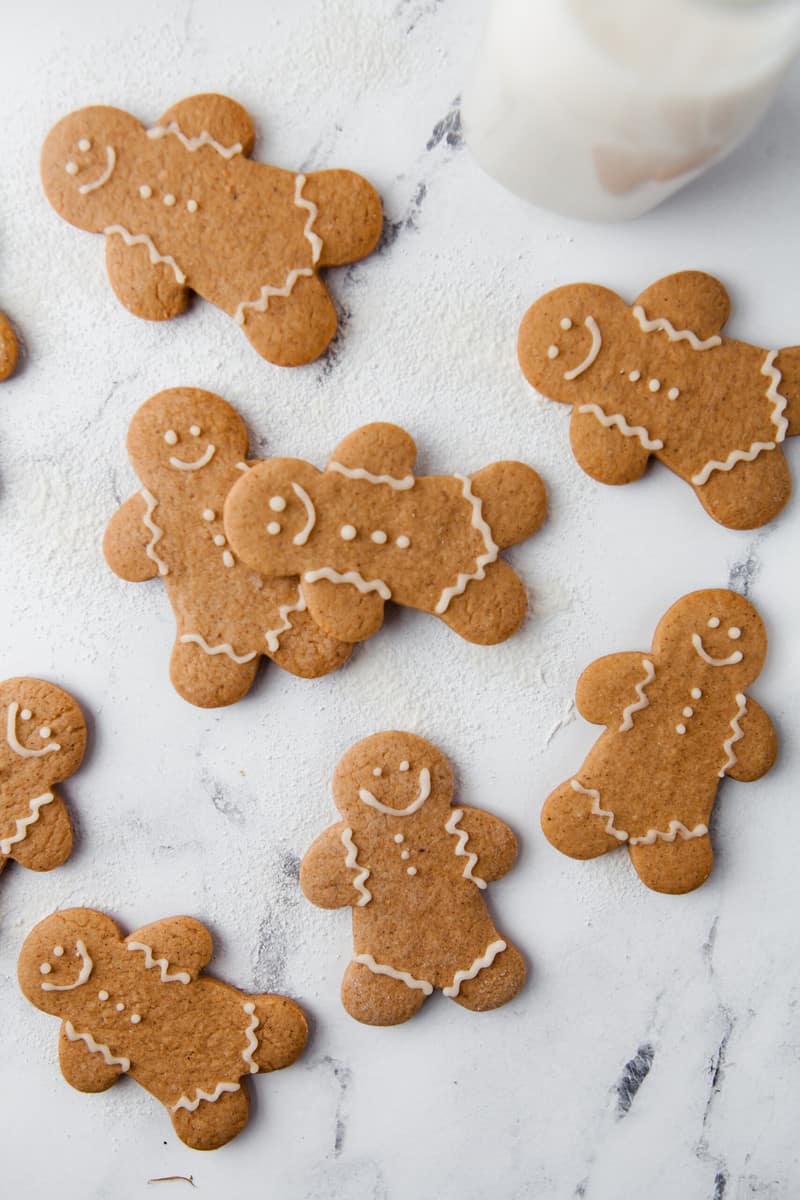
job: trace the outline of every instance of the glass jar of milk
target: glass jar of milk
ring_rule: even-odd
[[[481,165],[507,187],[537,204],[569,215],[598,220],[628,219],[647,211],[731,151],[759,122],[800,44],[800,0],[493,0],[481,53],[461,108],[467,141]]]

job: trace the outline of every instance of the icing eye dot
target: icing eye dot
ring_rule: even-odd
[[[130,1022],[135,1025],[141,1022],[141,1015],[137,1013],[133,1013],[130,1018]]]
[[[573,323],[571,319],[567,317],[563,317],[560,322],[560,328],[565,331],[566,331],[572,328]]]
[[[407,868],[407,874],[410,876],[415,876],[417,873],[417,868],[412,866]]]
[[[410,540],[408,536],[404,535],[400,535],[396,540],[396,544],[398,548],[405,549],[410,546]]]
[[[352,541],[357,536],[357,532],[354,526],[347,524],[340,528],[340,535],[343,540],[348,541]]]
[[[39,731],[39,736],[43,739],[48,739],[51,735],[51,729],[47,726],[42,726]]]
[[[277,495],[270,498],[269,505],[270,509],[275,512],[281,512],[285,510],[286,506],[286,500],[282,497]]]
[[[386,543],[387,539],[387,534],[381,530],[375,530],[370,535],[373,542],[381,545]]]
[[[192,436],[196,437],[200,436],[202,430],[198,425],[194,424],[190,427],[189,431]]]
[[[401,859],[405,860],[409,860],[410,854],[408,850],[403,850],[401,853]]]
[[[680,394],[680,390],[675,387],[670,388],[667,394],[670,400],[674,400],[678,398]]]
[[[188,199],[186,206],[187,211],[191,213],[195,213],[198,209],[198,205],[197,201],[193,199]]]
[[[177,443],[178,439],[177,433],[174,430],[170,429],[165,432],[164,437],[165,442],[169,445],[173,446]]]
[[[203,510],[202,516],[205,521],[213,521],[215,518],[215,511],[209,508]]]
[[[691,689],[690,694],[692,698],[696,700],[702,698],[702,691],[699,687],[695,687]]]
[[[52,952],[55,957],[62,957],[64,954],[64,947],[61,945],[57,945],[53,947]]]
[[[115,1005],[115,1007],[117,1012],[121,1012],[124,1011],[125,1007],[124,1003],[120,1002]]]
[[[682,715],[687,718],[693,717],[694,712],[693,708],[690,706],[686,706],[682,711]]]
[[[268,533],[274,536],[280,533],[281,529],[280,523],[276,521],[271,521],[266,527]]]
[[[378,777],[382,776],[382,767],[375,767],[372,772],[373,776]]]
[[[741,629],[737,627],[732,627],[728,629],[728,635],[730,639],[737,640],[741,635]]]
[[[51,965],[46,962],[40,965],[40,974],[45,975],[51,973],[52,969]]]
[[[91,147],[91,141],[86,138],[81,138],[78,143],[78,149],[82,152],[88,152]]]
[[[715,628],[719,627],[720,623],[720,619],[717,617],[713,617],[708,620],[708,628]]]
[[[226,540],[224,535],[220,534],[216,534],[213,538],[214,544],[221,547],[225,545]]]
[[[648,386],[649,391],[653,393],[660,391],[661,384],[659,380],[654,378],[649,381]]]
[[[407,772],[409,769],[409,763],[407,760],[403,760],[398,767],[401,772]]]
[[[640,381],[641,375],[639,370],[634,370],[629,373],[628,377],[629,381],[634,382]]]
[[[148,199],[152,197],[152,188],[148,185],[144,184],[139,187],[139,196],[144,199]]]
[[[70,161],[65,164],[65,169],[66,173],[72,176],[76,175],[78,171],[78,167],[76,163],[72,161]]]
[[[559,347],[554,344],[549,346],[547,353],[548,359],[555,359],[560,354]]]
[[[684,724],[679,724],[675,727],[677,733],[682,735],[686,733],[686,728]]]
[[[405,841],[403,833],[399,833],[394,835],[394,839],[393,839],[396,844],[401,844]]]
[[[168,193],[163,196],[163,202],[165,206],[170,207],[175,206],[176,199],[174,195],[170,193]]]
[[[98,992],[98,999],[102,1002],[106,1002],[109,998],[109,994],[106,990],[102,990]]]
[[[20,716],[22,720],[30,720],[31,716],[32,716],[31,711],[26,708],[21,711]]]

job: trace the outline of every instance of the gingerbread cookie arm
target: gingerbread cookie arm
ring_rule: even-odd
[[[306,176],[303,192],[304,201],[313,204],[318,211],[314,215],[313,229],[322,242],[317,266],[322,267],[337,266],[357,261],[370,253],[374,248],[381,234],[383,221],[381,201],[376,191],[366,179],[351,171],[336,169],[315,172]]]
[[[590,664],[580,676],[576,686],[575,697],[578,710],[588,722],[613,728],[629,728],[635,718],[635,711],[648,706],[646,688],[656,673],[652,655],[631,651],[604,656]]]
[[[143,956],[144,968],[158,970],[163,981],[177,980],[187,984],[196,978],[211,959],[213,947],[211,935],[203,924],[191,917],[179,916],[161,920],[133,932],[124,939],[130,953]]]
[[[774,764],[778,748],[777,735],[770,719],[762,707],[749,697],[745,697],[742,706],[747,708],[742,718],[731,721],[731,735],[725,746],[728,757],[734,760],[723,770],[726,776],[741,782],[750,782],[761,778]]]
[[[547,512],[547,498],[544,484],[540,476],[528,465],[514,461],[501,461],[483,468],[470,477],[472,493],[481,501],[481,515],[490,528],[492,539],[501,549],[523,542],[544,523]]]
[[[76,1090],[86,1093],[96,1093],[104,1091],[111,1087],[123,1073],[123,1065],[116,1061],[107,1063],[106,1058],[113,1058],[107,1047],[97,1042],[92,1035],[73,1025],[71,1021],[66,1021],[61,1024],[58,1047],[59,1063],[64,1079]]]
[[[40,806],[36,820],[29,825],[24,838],[11,846],[9,856],[22,866],[33,871],[47,871],[59,866],[70,856],[73,841],[72,828],[67,808],[60,796],[51,788],[49,793],[53,798]]]
[[[339,822],[326,830],[316,838],[303,857],[300,868],[300,886],[308,900],[321,908],[337,908],[357,905],[362,902],[365,895],[362,878],[360,889],[356,881],[365,869],[358,861],[358,850],[352,840],[352,830],[343,822]]]
[[[413,469],[416,458],[416,446],[412,437],[399,426],[385,422],[375,422],[361,427],[350,434],[336,447],[326,469],[330,471],[337,471],[351,478],[367,479],[376,485],[380,483],[398,490],[410,490],[414,482]]]
[[[0,313],[0,381],[5,380],[13,371],[16,365],[18,354],[18,342],[13,330],[6,317]]]
[[[517,857],[517,840],[511,829],[502,820],[483,810],[467,806],[461,806],[453,809],[445,828],[449,832],[460,836],[454,852],[467,860],[464,869],[465,878],[477,878],[486,883],[499,879],[511,869]],[[462,832],[467,835],[466,839],[461,837]]]
[[[106,266],[111,285],[120,302],[135,316],[152,321],[167,320],[182,313],[188,304],[189,291],[182,271],[170,262],[152,261],[151,250],[145,243],[134,239],[119,226],[108,228],[106,239]]]
[[[255,1034],[258,1045],[253,1051],[253,1061],[261,1072],[269,1072],[290,1066],[302,1053],[308,1037],[308,1024],[302,1009],[287,997],[270,993],[249,996],[248,1000],[253,1003],[258,1023]]]
[[[208,145],[225,159],[240,155],[249,156],[255,144],[255,130],[251,117],[243,107],[228,97],[220,94],[210,93],[193,95],[177,103],[165,112],[158,123],[147,132],[150,138],[177,137],[189,152],[196,153]]]
[[[342,577],[334,581],[318,569],[307,573],[303,577],[303,587],[310,616],[331,638],[348,643],[356,643],[367,639],[379,630],[383,624],[385,599],[388,588],[379,580],[363,580],[360,576],[353,583]]]
[[[775,361],[775,366],[781,373],[781,394],[787,399],[787,405],[783,414],[788,421],[787,436],[800,436],[800,346],[792,346],[780,350]]]
[[[715,278],[700,271],[683,271],[660,279],[643,291],[634,303],[633,312],[643,332],[655,334],[662,331],[673,340],[679,331],[691,341],[691,334],[699,342],[718,338],[730,312],[730,301],[726,288]],[[667,323],[673,328],[671,333],[666,327]]]
[[[588,475],[599,482],[611,485],[627,484],[640,478],[647,466],[652,450],[656,445],[643,429],[630,425],[620,416],[608,418],[598,404],[582,404],[573,409],[570,424],[570,443],[577,462]]]
[[[103,540],[103,552],[109,567],[119,577],[130,582],[142,582],[167,573],[166,565],[156,551],[157,544],[163,535],[163,530],[153,520],[154,500],[151,505],[146,495],[139,493],[129,498],[117,511],[107,525]]]

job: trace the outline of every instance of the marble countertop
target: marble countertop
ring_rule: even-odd
[[[610,490],[587,479],[568,452],[567,410],[542,400],[523,381],[514,357],[517,323],[536,295],[565,281],[596,279],[631,298],[655,278],[688,266],[719,274],[733,295],[732,335],[766,346],[797,343],[798,71],[791,74],[763,128],[723,165],[648,217],[628,226],[592,227],[534,210],[501,189],[474,164],[460,134],[459,99],[484,19],[481,0],[141,1],[125,8],[90,0],[33,0],[2,15],[3,169],[0,173],[0,303],[24,337],[23,367],[0,391],[0,527],[5,556],[0,596],[1,674],[49,677],[75,693],[91,720],[86,766],[62,788],[76,822],[76,852],[62,869],[36,876],[11,863],[0,880],[1,1190],[9,1196],[123,1200],[190,1194],[186,1182],[147,1183],[158,1176],[191,1175],[202,1196],[267,1196],[290,1200],[477,1200],[487,1195],[530,1200],[738,1200],[800,1194],[797,864],[798,500],[763,531],[735,534],[712,523],[685,486],[656,463],[638,485]],[[500,457],[528,460],[547,481],[552,515],[541,532],[507,556],[530,588],[531,610],[519,635],[498,648],[471,647],[425,615],[398,611],[340,673],[310,684],[268,666],[247,700],[227,711],[194,711],[173,693],[166,673],[174,623],[161,584],[124,585],[105,568],[99,545],[107,518],[137,485],[123,446],[132,412],[153,392],[179,383],[219,391],[245,415],[255,455],[290,454],[322,463],[345,433],[372,419],[396,420],[416,437],[422,471],[471,471]],[[48,128],[80,104],[114,103],[150,123],[181,96],[214,89],[239,98],[257,121],[256,158],[295,168],[348,166],[370,177],[386,201],[386,233],[374,257],[327,276],[341,316],[341,335],[317,364],[287,372],[259,360],[231,320],[205,302],[165,326],[136,321],[115,302],[105,275],[102,242],[59,221],[39,189],[37,156]],[[700,891],[677,899],[640,886],[624,852],[583,864],[557,855],[539,831],[542,799],[578,765],[597,732],[574,713],[573,688],[580,670],[599,654],[648,646],[657,618],[687,590],[731,585],[756,602],[770,630],[771,656],[752,692],[777,724],[782,748],[777,767],[757,784],[722,783],[714,816],[715,873]],[[521,853],[515,869],[488,891],[492,915],[527,957],[530,982],[506,1008],[479,1016],[435,995],[409,1024],[388,1030],[358,1025],[342,1010],[337,991],[351,948],[348,914],[312,908],[297,887],[298,857],[335,815],[327,784],[337,760],[354,741],[380,728],[406,728],[436,742],[454,763],[460,800],[493,810],[517,831]],[[203,1156],[180,1144],[163,1109],[129,1079],[98,1097],[73,1093],[57,1069],[57,1025],[23,1000],[14,973],[25,933],[55,907],[101,907],[129,930],[174,912],[197,915],[215,934],[214,973],[250,991],[280,990],[304,1002],[313,1022],[309,1050],[294,1069],[252,1080],[251,1123],[231,1145]]]

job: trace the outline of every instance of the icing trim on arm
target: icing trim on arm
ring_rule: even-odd
[[[732,748],[733,744],[744,738],[744,733],[739,724],[739,720],[745,716],[747,711],[746,695],[738,693],[736,697],[738,708],[736,713],[730,722],[731,734],[723,743],[723,750],[726,755],[726,760],[719,772],[719,777],[723,778],[727,772],[737,761],[737,757]]]
[[[692,644],[696,652],[701,659],[710,665],[717,667],[723,667],[729,665],[734,665],[742,661],[743,655],[741,651],[737,650],[726,658],[718,659],[713,657],[708,654],[703,645],[702,640],[699,634],[693,633],[691,638]]]
[[[166,576],[169,572],[167,564],[155,551],[155,547],[164,535],[164,530],[153,521],[153,513],[158,504],[157,498],[148,490],[144,487],[140,493],[146,504],[146,511],[142,518],[143,523],[153,536],[145,549],[146,554],[156,565],[160,576]]]
[[[507,943],[501,938],[490,943],[483,954],[475,959],[467,970],[458,970],[455,975],[452,984],[442,989],[444,995],[453,998],[459,994],[462,983],[471,980],[482,970],[492,965],[496,956],[507,948]]]
[[[98,189],[108,182],[112,175],[116,164],[116,155],[112,146],[108,145],[106,149],[107,166],[103,173],[94,182],[82,184],[78,189],[80,194],[85,195],[90,193]]]
[[[339,472],[349,478],[368,481],[373,484],[385,484],[395,490],[408,490],[414,486],[415,478],[412,474],[399,478],[388,475],[376,475],[361,467],[353,468],[348,467],[336,461],[330,461],[327,469]]]
[[[447,610],[452,599],[464,592],[469,582],[473,580],[479,581],[485,579],[485,567],[496,561],[500,549],[494,542],[491,529],[482,515],[482,502],[472,491],[470,478],[460,475],[454,475],[462,483],[462,494],[471,506],[470,525],[480,533],[484,540],[485,552],[476,557],[476,569],[469,573],[459,573],[455,584],[443,589],[434,609],[434,614],[441,615]]]
[[[304,235],[311,245],[312,253],[312,261],[315,265],[320,257],[323,246],[323,239],[313,231],[313,225],[318,215],[318,207],[311,201],[302,197],[302,193],[307,177],[303,174],[298,174],[295,179],[295,185],[294,202],[296,206],[307,210],[309,214],[304,227]]]
[[[66,1036],[70,1042],[83,1041],[91,1053],[101,1053],[107,1066],[119,1066],[124,1074],[130,1070],[130,1060],[126,1057],[116,1057],[111,1054],[110,1049],[106,1044],[98,1043],[89,1032],[77,1032],[71,1022],[66,1020],[63,1027]]]
[[[677,330],[668,319],[662,317],[651,320],[647,318],[644,308],[638,304],[633,307],[633,314],[643,332],[648,333],[656,331],[666,332],[668,339],[673,342],[686,339],[695,351],[703,351],[711,349],[722,344],[722,338],[718,335],[713,335],[701,341],[692,330]]]
[[[444,827],[447,833],[457,836],[458,842],[454,852],[456,856],[463,856],[468,860],[462,873],[463,878],[469,879],[476,884],[479,889],[484,890],[488,884],[483,879],[474,875],[473,870],[478,861],[478,857],[474,852],[468,851],[464,848],[469,840],[469,835],[465,830],[457,828],[463,816],[463,809],[458,808],[453,811]]]
[[[355,906],[361,907],[369,903],[373,897],[365,884],[371,873],[369,869],[358,864],[357,860],[358,850],[353,840],[351,828],[347,827],[341,832],[341,840],[344,847],[347,852],[345,862],[346,868],[359,872],[352,882],[354,888],[361,894]]]
[[[121,236],[126,245],[130,247],[137,245],[143,245],[147,248],[150,261],[153,265],[160,263],[170,266],[173,271],[177,283],[183,285],[186,281],[186,275],[180,268],[172,256],[160,254],[151,238],[145,234],[132,234],[125,228],[117,223],[105,227],[103,231],[105,235],[117,234]]]
[[[253,660],[258,654],[257,650],[241,655],[235,653],[231,644],[226,642],[211,647],[199,633],[190,632],[181,635],[179,641],[184,644],[189,643],[196,643],[204,653],[210,656],[224,654],[237,664],[242,665]]]
[[[41,983],[41,990],[46,992],[74,990],[84,985],[90,977],[93,969],[93,962],[86,948],[85,944],[80,938],[75,941],[75,950],[81,961],[81,968],[77,978],[72,984],[55,984],[45,981]]]
[[[366,966],[375,974],[384,975],[403,982],[411,989],[421,990],[426,997],[433,992],[433,985],[427,981],[415,978],[407,971],[399,970],[387,965],[377,963],[370,953],[355,954],[352,961]]]
[[[61,745],[55,742],[49,743],[40,749],[31,749],[24,746],[18,741],[16,730],[16,723],[20,705],[14,700],[8,707],[6,738],[9,746],[14,753],[21,757],[28,758],[38,758],[52,752],[60,751]]]
[[[596,403],[589,403],[579,406],[578,411],[582,413],[592,413],[602,425],[608,428],[616,426],[625,437],[637,437],[644,448],[651,451],[663,449],[664,444],[662,440],[651,438],[647,429],[642,426],[631,426],[621,414],[607,415]]]
[[[775,442],[779,444],[785,439],[789,423],[784,414],[788,401],[777,389],[782,379],[782,375],[779,369],[774,366],[774,361],[779,352],[775,350],[768,352],[760,373],[765,376],[769,377],[770,381],[766,394],[767,398],[774,404],[770,419],[776,428]]]
[[[296,612],[307,612],[307,605],[301,584],[297,584],[298,603],[279,606],[278,614],[281,624],[273,629],[267,630],[264,635],[270,653],[276,653],[280,647],[280,635],[293,629],[289,614]]]
[[[387,585],[381,580],[377,579],[370,581],[365,580],[359,572],[352,570],[341,573],[329,567],[323,567],[305,572],[303,577],[306,582],[313,583],[321,579],[325,579],[333,583],[345,583],[353,585],[363,594],[374,590],[385,600],[391,599],[391,592]]]
[[[259,1019],[255,1012],[255,1004],[251,1001],[243,1004],[244,1013],[251,1018],[245,1033],[247,1040],[247,1045],[242,1052],[242,1058],[249,1069],[250,1073],[257,1073],[259,1068],[252,1058],[253,1053],[258,1047],[258,1040],[255,1036],[255,1031],[260,1025]]]
[[[29,827],[39,820],[41,808],[55,800],[55,795],[51,792],[47,792],[29,800],[29,814],[24,817],[16,819],[16,826],[14,834],[0,840],[0,854],[7,856],[11,853],[12,846],[21,842],[27,837]]]
[[[293,490],[303,504],[306,512],[307,519],[306,524],[302,530],[293,537],[293,544],[300,546],[305,545],[316,524],[316,512],[313,504],[307,492],[298,483],[294,482],[291,485]]]
[[[575,791],[592,798],[591,814],[606,819],[605,832],[614,837],[620,842],[627,841],[629,836],[627,832],[614,828],[614,813],[610,810],[603,810],[600,806],[600,794],[598,790],[585,788],[574,778],[570,784]]]
[[[386,805],[376,799],[374,795],[365,788],[361,788],[358,793],[360,800],[365,804],[384,814],[397,817],[408,816],[418,811],[429,797],[431,788],[430,775],[428,768],[422,768],[419,774],[419,790],[417,798],[403,809],[396,809]]]
[[[642,665],[645,669],[645,677],[635,686],[638,699],[626,707],[623,711],[623,718],[618,731],[622,732],[630,730],[633,726],[633,714],[649,706],[649,701],[645,694],[645,690],[655,677],[655,672],[652,662],[647,659],[642,659]]]
[[[173,120],[164,126],[158,125],[147,130],[147,136],[152,139],[158,139],[171,135],[176,136],[188,151],[194,152],[204,146],[209,146],[226,159],[230,159],[242,152],[243,147],[239,142],[227,147],[218,142],[205,130],[195,137],[189,137],[181,130],[177,121]]]
[[[127,941],[126,944],[129,951],[142,951],[145,955],[145,969],[159,968],[162,983],[177,981],[185,985],[191,983],[191,976],[186,972],[180,971],[168,974],[169,963],[166,958],[155,959],[151,947],[136,941]]]
[[[592,341],[590,349],[584,360],[577,366],[565,372],[563,376],[565,380],[572,381],[587,370],[596,360],[602,345],[602,339],[598,325],[593,316],[589,315],[585,319],[584,324],[591,334]]]

